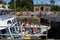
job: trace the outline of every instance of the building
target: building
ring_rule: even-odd
[[[37,12],[42,10],[45,11],[50,11],[50,5],[48,4],[35,4],[34,7],[34,12]]]

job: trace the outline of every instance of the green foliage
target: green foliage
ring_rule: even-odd
[[[60,6],[56,5],[52,6],[51,7],[51,11],[60,11]]]
[[[33,5],[33,0],[16,0],[16,5],[17,11],[22,11],[20,10],[24,11],[28,10],[33,11],[34,3]],[[10,8],[14,9],[14,0],[12,0],[9,2]]]
[[[27,11],[25,10],[27,9],[25,5],[22,9],[22,11]]]
[[[22,10],[21,9],[19,6],[17,9],[18,12]]]
[[[26,6],[28,9],[33,11],[34,3],[33,5],[33,0],[27,0],[26,5]]]
[[[0,4],[6,4],[6,2],[2,0],[0,0]]]
[[[53,4],[55,4],[55,0],[50,0],[51,10],[52,11],[60,11],[60,6],[56,5]]]
[[[50,5],[54,5],[55,4],[55,0],[50,0]]]
[[[14,0],[11,0],[9,3],[10,7],[9,5],[9,8],[14,9]]]

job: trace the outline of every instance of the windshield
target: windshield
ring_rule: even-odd
[[[10,14],[9,10],[0,10],[0,15],[5,15]]]

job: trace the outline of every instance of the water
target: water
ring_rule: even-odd
[[[53,21],[60,22],[60,15],[58,15],[52,19]]]

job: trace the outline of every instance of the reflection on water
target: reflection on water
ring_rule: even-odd
[[[53,21],[60,22],[60,15],[58,15],[52,19]]]
[[[44,15],[40,13],[39,17],[42,18],[50,19],[55,21],[60,22],[60,15],[56,13],[54,14],[44,14]]]

